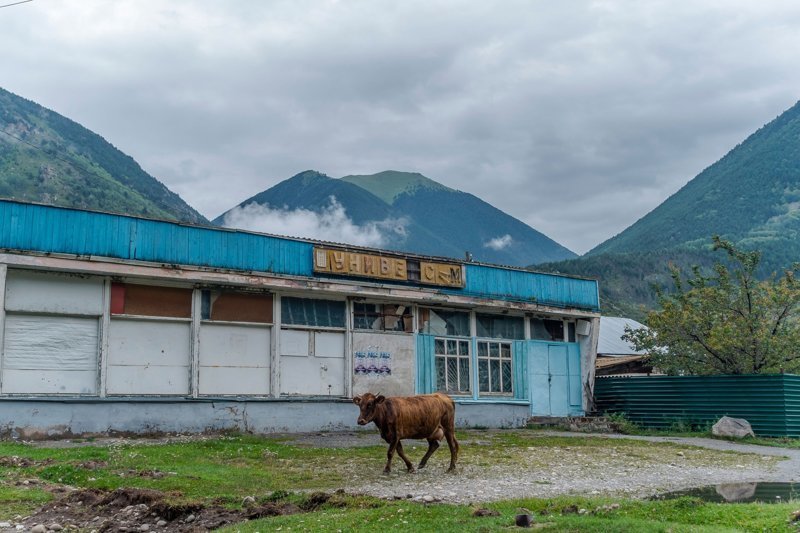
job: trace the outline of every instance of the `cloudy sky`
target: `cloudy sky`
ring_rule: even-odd
[[[392,169],[418,172],[451,187],[476,195],[581,254],[630,225],[757,129],[800,99],[800,3],[793,0],[593,1],[506,0],[446,1],[86,0],[35,0],[0,10],[0,86],[50,108],[103,135],[208,218],[301,171],[312,168],[334,177]]]

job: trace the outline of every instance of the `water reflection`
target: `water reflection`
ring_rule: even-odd
[[[800,483],[780,482],[761,482],[757,483],[739,483],[700,487],[661,494],[651,498],[656,500],[673,499],[685,496],[695,497],[708,502],[727,503],[748,503],[752,502],[771,503],[777,503],[800,499]]]

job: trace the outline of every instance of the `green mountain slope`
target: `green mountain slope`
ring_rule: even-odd
[[[206,219],[160,182],[148,174],[131,158],[94,133],[77,123],[39,105],[0,88],[0,197],[71,207],[97,210],[196,223],[207,223]]]
[[[720,254],[711,252],[711,235],[717,234],[743,248],[761,250],[763,257],[759,272],[762,277],[782,270],[800,259],[800,102],[761,128],[715,163],[707,168],[660,205],[621,233],[599,245],[584,256],[573,261],[535,265],[536,269],[595,277],[600,280],[601,299],[604,312],[619,313],[641,318],[644,309],[656,306],[653,283],[669,290],[672,286],[667,267],[670,263],[687,270],[694,264],[708,269],[714,262],[724,259]]]
[[[699,248],[708,244],[710,235],[718,234],[743,246],[767,250],[770,264],[778,267],[784,258],[773,255],[788,246],[791,252],[784,257],[800,257],[800,169],[800,102],[756,132],[718,161],[702,172],[659,206],[621,233],[591,250],[587,255],[615,252],[637,252],[679,247]]]
[[[536,262],[574,258],[575,254],[528,226],[474,196],[444,186],[420,174],[388,171],[372,175],[350,176],[335,180],[312,170],[297,175],[243,202],[239,206],[256,203],[276,209],[306,209],[318,212],[330,205],[331,196],[344,207],[348,216],[357,224],[393,220],[405,227],[403,232],[387,232],[384,247],[395,250],[463,259],[468,251],[475,260],[521,266]],[[221,225],[224,213],[213,222]]]

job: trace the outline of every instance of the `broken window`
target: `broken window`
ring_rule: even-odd
[[[564,322],[561,320],[533,318],[531,320],[531,338],[536,340],[557,341],[561,342],[564,341]]]
[[[513,317],[502,315],[476,314],[477,328],[477,336],[487,338],[512,339],[524,339],[524,319],[521,317]]]
[[[413,317],[410,306],[401,304],[375,304],[371,303],[355,302],[353,311],[354,317],[354,329],[364,330],[383,331],[411,332],[413,327]]]
[[[426,308],[421,308],[419,315],[419,331],[425,334],[469,337],[471,335],[470,330],[470,320],[468,312]]]

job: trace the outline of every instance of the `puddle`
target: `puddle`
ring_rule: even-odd
[[[673,499],[685,496],[695,497],[704,501],[722,503],[749,503],[753,502],[768,503],[780,503],[792,500],[800,500],[800,483],[780,482],[760,482],[756,483],[738,483],[707,486],[665,493],[655,496],[650,499],[657,500]]]

